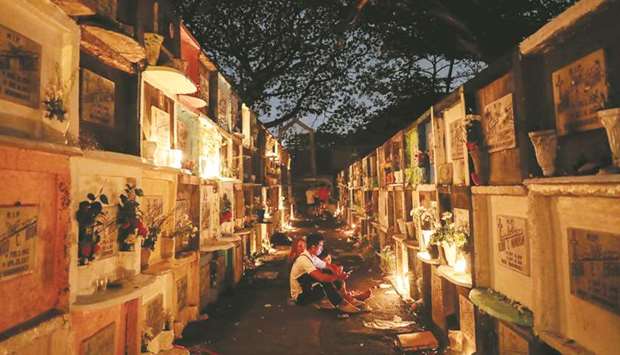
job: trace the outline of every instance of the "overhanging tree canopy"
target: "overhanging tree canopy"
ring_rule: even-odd
[[[186,24],[230,78],[241,97],[263,117],[274,118],[265,124],[270,128],[294,118],[321,116],[326,123],[319,129],[328,135],[342,137],[388,116],[416,115],[440,95],[449,91],[480,69],[485,62],[491,61],[573,2],[568,0],[291,0],[182,0],[178,7]]]

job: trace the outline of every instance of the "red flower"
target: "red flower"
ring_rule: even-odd
[[[137,233],[139,236],[146,237],[148,233],[148,229],[146,225],[141,221],[138,221],[137,226]]]
[[[82,257],[89,257],[91,254],[92,250],[92,246],[89,244],[83,244],[80,249],[81,253],[80,253]]]

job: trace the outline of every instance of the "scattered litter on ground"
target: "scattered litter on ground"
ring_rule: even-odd
[[[260,271],[255,274],[255,278],[257,279],[264,280],[274,280],[278,277],[279,273],[280,272],[272,271]]]
[[[339,313],[337,316],[338,319],[346,319],[350,317],[350,315],[346,313]]]
[[[273,306],[270,304],[265,304],[264,307],[266,308],[270,308]]]
[[[397,346],[404,351],[414,351],[421,350],[434,349],[439,346],[438,341],[430,331],[421,332],[402,334],[398,334],[396,342]]]
[[[240,322],[235,322],[234,324],[235,326],[239,326]]]
[[[360,347],[364,347],[364,343],[360,343]]]
[[[407,327],[415,324],[415,321],[403,321],[400,317],[395,315],[392,320],[385,320],[377,319],[370,321],[364,321],[363,324],[365,327],[373,329],[386,330],[396,329],[398,328]]]
[[[389,284],[387,283],[383,283],[379,285],[379,288],[383,289],[387,289],[393,287]]]

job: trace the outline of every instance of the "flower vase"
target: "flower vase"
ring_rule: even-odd
[[[440,249],[436,244],[432,244],[428,246],[428,252],[431,258],[432,259],[436,259],[440,257]]]
[[[614,166],[620,168],[620,108],[613,108],[615,109],[610,109],[598,111],[598,116],[602,124],[606,131],[609,145],[612,155],[612,162]]]
[[[141,252],[140,267],[141,271],[143,271],[147,269],[149,264],[150,254],[151,256],[152,250],[149,248],[141,248]]]
[[[160,35],[156,33],[144,33],[144,40],[146,56],[147,61],[149,65],[156,65],[160,55],[161,48],[164,38]]]
[[[557,152],[557,135],[555,130],[545,130],[543,131],[539,131],[531,132],[528,134],[534,147],[537,161],[542,170],[544,176],[546,177],[553,176],[556,168],[555,163]]]
[[[158,143],[155,141],[145,140],[147,141],[143,141],[143,157],[150,162],[153,163],[155,158],[155,153],[157,149]]]
[[[458,250],[454,244],[452,243],[448,243],[444,242],[441,249],[443,252],[444,261],[448,266],[453,267],[456,263],[457,258],[458,254]]]

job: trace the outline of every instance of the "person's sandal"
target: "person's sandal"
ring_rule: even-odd
[[[325,299],[321,300],[321,301],[313,303],[313,305],[316,309],[321,310],[332,310],[336,308],[329,300]]]
[[[368,289],[367,291],[359,293],[353,294],[352,296],[356,299],[360,301],[364,301],[369,298],[372,294],[372,293],[371,289]]]
[[[339,310],[345,313],[353,314],[361,312],[360,311],[360,309],[349,303],[345,301],[343,301],[338,307]]]

